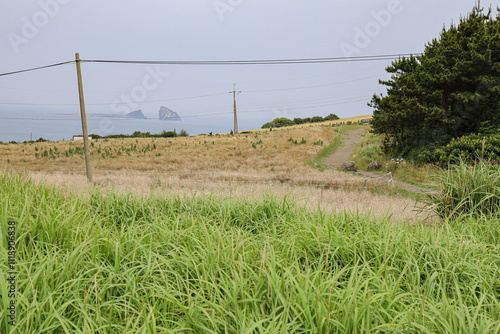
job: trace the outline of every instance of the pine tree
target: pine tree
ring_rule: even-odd
[[[409,155],[423,149],[428,149],[448,143],[451,139],[472,133],[498,131],[500,126],[500,9],[497,17],[493,17],[491,9],[485,12],[478,3],[467,17],[461,18],[458,25],[452,25],[447,29],[443,29],[439,37],[427,44],[422,55],[401,58],[387,67],[386,71],[392,74],[391,79],[379,82],[387,87],[387,95],[374,95],[369,105],[375,109],[372,124],[373,132],[386,135],[385,147],[387,151],[405,155]]]

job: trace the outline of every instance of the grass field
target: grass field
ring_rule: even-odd
[[[272,167],[281,172],[289,172],[288,164],[302,157],[307,157],[307,153],[313,149],[313,141],[326,139],[333,129],[325,127],[316,127],[305,130],[285,130],[269,133],[210,136],[204,136],[169,138],[157,138],[93,140],[90,147],[92,164],[95,170],[182,171],[261,171],[270,172]],[[15,169],[55,171],[80,171],[85,170],[83,151],[77,148],[82,147],[82,142],[63,141],[65,142],[54,142],[0,146],[4,167]],[[294,134],[299,141],[304,137],[308,145],[296,145],[287,141]]]
[[[415,210],[421,205],[406,196],[393,195],[393,191],[375,181],[367,181],[368,189],[386,190],[385,195],[364,190],[365,178],[337,171],[313,168],[307,162],[315,152],[315,160],[331,152],[340,143],[338,136],[331,146],[330,141],[339,128],[327,124],[303,125],[292,128],[269,131],[257,130],[252,134],[201,136],[186,138],[146,139],[118,139],[94,142],[94,149],[106,147],[111,156],[91,155],[94,168],[94,182],[104,190],[112,190],[122,193],[131,193],[144,197],[152,193],[181,195],[216,194],[223,197],[234,197],[244,199],[261,197],[268,193],[279,197],[288,196],[309,208],[322,208],[329,212],[366,211],[379,217],[390,216],[393,221],[415,221],[420,215]],[[52,148],[52,153],[65,151],[82,143],[65,142],[7,145],[0,145],[3,160],[6,156],[10,163],[3,163],[6,168],[24,173],[38,182],[45,181],[68,193],[75,191],[86,192],[89,186],[83,173],[84,163],[83,155],[76,154],[70,157],[60,153],[58,157],[33,157],[32,163],[24,163],[23,154],[31,155],[28,151],[41,152]],[[129,152],[119,154],[115,153],[124,145],[137,145],[137,151],[156,146],[153,153],[149,151],[134,155]],[[355,126],[342,126],[344,131]],[[34,151],[34,147],[39,147],[38,151]],[[303,137],[306,142],[301,144]]]
[[[311,153],[316,152],[321,142],[327,142],[332,136],[336,128],[334,121],[318,124],[299,125],[292,128],[275,129],[271,132],[257,129],[251,133],[233,135],[223,134],[170,138],[112,139],[92,140],[90,149],[93,168],[97,171],[122,170],[151,171],[233,171],[253,173],[273,173],[292,175],[300,175],[311,170],[305,163]],[[35,171],[85,171],[83,148],[83,142],[66,141],[0,145],[1,168],[5,169]],[[354,120],[356,118],[341,121]]]
[[[0,177],[0,244],[2,248],[0,266],[0,333],[326,333],[500,333],[500,219],[461,216],[436,224],[394,224],[387,219],[370,217],[364,213],[331,215],[321,210],[307,210],[286,198],[262,197],[256,200],[240,200],[210,196],[177,196],[140,198],[95,190],[86,196],[64,195],[50,187],[36,185],[32,180],[3,173]],[[15,221],[17,241],[17,324],[13,327],[7,324],[7,227],[10,220]]]
[[[333,127],[316,126],[309,128],[304,128],[293,130],[276,130],[272,132],[249,134],[203,136],[168,138],[116,139],[91,140],[91,160],[95,170],[181,171],[259,171],[269,172],[274,167],[277,172],[290,172],[290,163],[295,165],[298,160],[304,162],[310,152],[314,150],[313,142],[327,139],[333,131]],[[0,145],[0,151],[4,167],[15,169],[58,171],[84,171],[83,142],[63,141],[42,143],[7,145]],[[304,138],[307,144],[297,145],[288,141],[292,137],[300,142]]]
[[[79,153],[61,154],[74,146],[70,142],[0,145],[4,167],[20,171],[0,173],[0,333],[500,333],[500,175],[497,167],[480,164],[474,167],[463,165],[439,174],[440,193],[419,204],[405,197],[376,194],[391,190],[381,187],[375,192],[347,187],[351,174],[311,168],[305,161],[323,146],[312,144],[322,142],[334,149],[339,141],[329,142],[337,128],[326,124],[246,134],[167,139],[112,140],[94,142],[93,162],[96,166],[96,185],[89,185],[81,172],[83,159]],[[13,258],[7,239],[15,226],[16,297],[11,297],[12,281],[7,280]],[[367,137],[360,146],[365,157],[376,151],[376,141]],[[9,304],[16,300],[16,325],[9,324]],[[47,150],[47,155],[30,162],[27,157]]]
[[[358,211],[368,211],[380,217],[390,215],[393,221],[415,221],[419,214],[413,210],[420,205],[411,199],[400,196],[390,196],[394,193],[388,189],[384,195],[364,191],[364,178],[341,172],[313,168],[306,162],[313,153],[320,151],[315,158],[328,153],[329,141],[338,130],[338,123],[358,120],[354,118],[311,125],[302,125],[290,128],[267,130],[259,130],[233,136],[226,134],[180,138],[137,139],[116,139],[93,141],[91,158],[94,172],[94,181],[104,190],[112,190],[122,193],[130,192],[143,197],[155,193],[165,193],[181,195],[187,193],[191,195],[215,193],[223,197],[251,198],[271,194],[278,196],[290,196],[299,203],[311,208],[323,208],[329,212]],[[25,173],[38,182],[43,180],[58,187],[66,193],[74,191],[86,192],[88,187],[84,174],[84,160],[81,142],[64,141],[44,143],[0,145],[0,166],[9,170]],[[384,188],[377,183],[368,180],[368,187]],[[47,156],[41,156],[46,150]]]

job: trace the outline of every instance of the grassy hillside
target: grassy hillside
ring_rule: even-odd
[[[162,171],[227,171],[268,172],[273,168],[279,172],[289,172],[294,168],[306,167],[305,162],[308,157],[318,146],[313,144],[329,140],[335,128],[328,126],[316,126],[293,129],[282,129],[273,131],[232,135],[205,135],[190,137],[166,138],[116,139],[92,140],[90,146],[92,165],[95,170],[115,170]],[[82,142],[62,141],[41,143],[0,145],[0,152],[3,168],[15,169],[59,171],[83,171],[85,167]],[[290,138],[298,143],[292,142]]]
[[[366,210],[378,216],[391,215],[393,221],[415,220],[417,215],[412,209],[420,204],[407,198],[395,198],[388,189],[388,197],[365,191],[364,187],[381,189],[387,186],[375,180],[367,180],[366,185],[364,178],[335,170],[314,168],[307,162],[313,153],[317,160],[341,141],[327,145],[339,128],[332,121],[322,124],[306,124],[290,128],[269,130],[258,130],[233,136],[226,134],[209,136],[203,135],[186,138],[169,138],[115,139],[92,141],[91,156],[95,184],[104,189],[124,193],[130,192],[142,197],[155,193],[182,194],[186,193],[193,195],[215,193],[219,196],[240,198],[259,197],[269,193],[279,196],[288,196],[313,209],[320,207],[330,212]],[[86,191],[89,185],[85,177],[85,166],[81,142],[64,141],[44,143],[0,145],[0,168],[25,173],[38,182],[42,180],[57,187],[65,192]],[[342,119],[343,123],[354,119]],[[342,126],[343,129],[357,126]]]
[[[492,333],[500,332],[500,220],[461,217],[439,224],[395,225],[384,219],[374,219],[362,214],[329,215],[322,211],[309,211],[287,200],[268,197],[253,201],[219,199],[212,196],[159,198],[151,197],[143,199],[95,190],[87,196],[62,195],[57,191],[20,178],[2,174],[0,178],[0,244],[2,248],[0,266],[0,332],[59,333],[159,333],[163,332],[220,333]],[[17,323],[14,328],[6,324],[7,226],[9,220],[16,221],[17,241]]]
[[[109,139],[92,140],[90,148],[93,168],[98,171],[120,170],[155,171],[230,171],[268,173],[272,169],[277,173],[285,173],[299,175],[310,168],[305,164],[311,153],[316,152],[319,144],[329,140],[337,127],[333,126],[341,121],[354,121],[355,118],[317,124],[304,124],[293,127],[273,130],[259,130],[235,135],[223,134],[171,138]],[[4,169],[58,171],[85,171],[83,141],[59,141],[51,142],[0,145],[0,168]]]

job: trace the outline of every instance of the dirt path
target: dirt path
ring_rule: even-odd
[[[331,155],[324,159],[323,163],[330,165],[331,167],[338,168],[345,162],[350,161],[350,157],[355,149],[357,144],[360,140],[364,138],[365,134],[368,129],[368,127],[362,128],[347,130],[342,136],[344,140],[344,145]]]
[[[424,188],[417,186],[401,181],[393,179],[394,185],[396,185],[401,189],[408,191],[417,193],[432,194],[438,194],[437,190],[426,188]],[[382,176],[380,175],[372,172],[360,170],[356,172],[368,178],[379,178]],[[390,176],[386,175],[381,178],[388,183],[390,180]]]
[[[344,145],[331,155],[326,158],[323,163],[335,168],[339,168],[344,163],[350,161],[350,158],[355,149],[358,142],[363,139],[367,130],[366,128],[360,128],[348,130],[342,135],[344,140]],[[394,184],[398,186],[398,188],[413,192],[417,192],[431,194],[437,192],[434,190],[420,187],[401,181],[393,180]],[[382,175],[367,171],[359,170],[356,172],[365,177],[372,178],[380,178]],[[388,182],[390,179],[389,175],[382,178]]]

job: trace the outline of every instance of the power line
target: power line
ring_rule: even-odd
[[[219,93],[202,95],[189,97],[176,98],[172,99],[151,100],[147,101],[142,101],[139,103],[145,103],[164,102],[182,100],[194,99],[208,97],[223,95],[229,94],[226,92],[223,93]],[[88,104],[86,105],[93,106],[101,106],[119,104],[127,104],[125,103],[122,102],[118,103],[106,103],[92,104]]]
[[[319,103],[323,104],[333,102],[335,103],[346,100],[359,99],[369,100],[374,91],[370,89],[353,93],[344,94],[341,96],[336,96],[320,97],[298,100],[288,100],[280,102],[276,101],[271,103],[251,104],[241,104],[237,109],[244,111],[257,111],[262,112],[258,109],[265,109],[262,111],[273,111],[279,108],[282,108],[288,110],[292,107],[309,106],[313,103]],[[222,110],[226,109],[226,105],[220,107],[216,107],[205,109],[198,109],[182,111],[182,116],[196,114],[196,115],[214,112],[219,112]],[[364,95],[365,91],[367,93],[372,92],[369,96]]]
[[[333,77],[345,74],[350,74],[360,72],[366,72],[373,69],[379,69],[379,67],[376,67],[372,65],[372,66],[366,68],[362,68],[354,70],[351,70],[339,72],[324,72],[323,74],[304,77],[297,77],[275,80],[258,81],[246,82],[239,82],[239,84],[244,85],[253,85],[257,84],[261,85],[263,84],[281,82],[285,81],[289,82],[290,81],[294,81],[310,79],[324,77]]]
[[[358,72],[365,72],[376,67],[372,66],[368,68],[364,68],[356,70],[352,70],[340,72],[334,72],[326,74],[312,76],[291,78],[275,80],[258,81],[246,82],[239,82],[239,84],[244,85],[250,85],[270,83],[274,83],[278,82],[303,80],[307,79],[323,77],[334,77],[338,75],[345,74],[350,74]],[[74,90],[52,89],[27,88],[15,87],[8,87],[0,86],[0,90],[32,91],[43,92],[68,93],[74,93]],[[180,89],[168,89],[168,92],[176,91],[197,90],[209,88],[228,86],[220,84],[215,86],[214,85],[193,87]],[[110,90],[100,89],[98,90],[86,89],[86,92],[106,94],[109,93],[123,93],[124,90]],[[154,92],[160,92],[158,89]]]
[[[381,55],[360,56],[350,57],[309,58],[283,59],[251,60],[190,60],[156,61],[134,60],[80,60],[80,62],[91,63],[104,63],[127,64],[174,65],[266,65],[289,64],[333,63],[344,62],[374,61],[381,60],[395,60],[407,56],[419,56],[425,54],[421,52],[416,53],[408,53]],[[75,63],[75,61],[69,61],[60,63],[33,68],[4,73],[0,73],[0,76],[5,76],[63,65]],[[498,53],[500,50],[485,50],[481,51],[471,51],[452,53],[429,54],[428,56],[452,56],[465,54],[488,53]]]
[[[367,101],[366,98],[361,98],[363,99],[348,100],[340,102],[325,104],[300,107],[292,108],[287,108],[287,110],[294,110],[311,109],[329,106],[340,105],[354,103],[358,102]],[[219,115],[232,114],[232,111],[219,112],[211,113],[197,113],[199,114],[194,113],[185,115],[182,115],[182,118],[194,117],[211,116]],[[239,111],[239,113],[262,113],[276,111],[272,109],[266,110],[247,110]]]
[[[314,105],[318,104],[327,105],[331,103],[335,104],[339,102],[345,101],[349,101],[355,99],[357,100],[362,99],[366,101],[370,100],[370,96],[359,95],[357,96],[353,96],[349,98],[341,99],[336,98],[332,99],[333,98],[320,100],[312,100],[308,102],[294,103],[286,103],[270,105],[256,106],[252,107],[248,106],[243,106],[239,108],[243,111],[248,110],[270,110],[270,109],[274,110],[279,109],[288,110],[299,109],[303,107],[310,107],[312,103]]]
[[[16,74],[21,73],[38,70],[48,68],[55,67],[63,65],[74,63],[74,61],[68,61],[70,62],[65,62],[59,63],[43,66],[32,68],[16,71],[4,73],[1,73],[0,76],[4,76]]]
[[[220,93],[203,95],[188,97],[179,98],[171,99],[151,100],[147,101],[140,101],[140,103],[149,103],[164,102],[180,100],[193,99],[207,97],[222,95],[226,95],[227,92],[223,93]],[[0,105],[16,105],[39,106],[78,106],[79,104],[50,104],[28,103],[11,103],[7,102],[5,103],[1,102]],[[87,106],[103,106],[114,105],[127,104],[124,102],[119,102],[117,103],[86,103]]]
[[[135,60],[81,60],[82,63],[104,63],[127,64],[138,64],[161,65],[262,65],[267,64],[271,65],[276,64],[296,64],[319,63],[350,62],[348,61],[363,61],[386,60],[395,59],[406,56],[418,55],[422,53],[404,54],[382,55],[347,57],[313,58],[281,59],[255,60],[220,60],[222,61],[202,60],[198,61],[194,60],[153,61]],[[74,63],[76,61],[68,61],[65,62],[27,69],[4,73],[0,73],[0,76],[5,76],[32,71]]]
[[[317,105],[309,105],[298,107],[288,108],[285,110],[294,110],[311,109],[329,106],[348,104],[357,102],[366,101],[366,98],[360,98],[352,97],[355,99],[340,100],[336,102]],[[182,118],[201,117],[222,115],[233,114],[234,111],[226,110],[228,111],[223,111],[219,109],[208,112],[180,112]],[[45,117],[32,117],[26,116],[24,117],[0,116],[0,119],[8,119],[31,120],[51,120],[60,121],[71,120],[71,117],[64,118],[58,117],[49,118]],[[244,110],[238,112],[240,113],[262,113],[275,111],[275,109],[268,108],[267,110]],[[96,116],[96,115],[89,114],[88,116],[94,118],[109,118],[126,119],[123,117],[118,117],[121,115],[108,115],[110,116],[100,115]],[[73,116],[78,116],[76,114],[72,115]],[[63,116],[63,115],[56,115],[59,116]],[[64,115],[67,116],[71,115]]]
[[[339,82],[311,86],[286,88],[266,90],[257,90],[241,91],[244,93],[261,93],[281,91],[295,90],[316,88],[336,85],[360,81],[368,79],[380,77],[381,76],[371,76],[369,77]],[[201,98],[216,96],[225,95],[232,92],[223,92],[219,93],[209,94],[187,97],[176,98],[172,99],[168,99],[150,100],[140,101],[140,103],[152,103],[185,100]],[[70,104],[66,104],[48,103],[44,104],[36,103],[28,103],[6,102],[0,102],[0,105],[13,105],[36,106],[78,106],[79,104],[74,103]],[[92,106],[100,106],[121,105],[126,103],[122,102],[114,103],[116,102],[111,103],[88,103],[85,105]]]
[[[174,65],[263,65],[288,64],[328,63],[366,61],[387,60],[392,60],[407,56],[418,56],[426,54],[422,52],[418,52],[416,53],[403,53],[397,54],[375,55],[364,56],[344,57],[305,58],[285,59],[248,60],[221,60],[217,61],[209,60],[197,60],[182,61],[178,60],[172,61],[155,61],[121,60],[82,60],[82,62],[107,63],[126,64],[141,64]],[[480,51],[468,51],[452,53],[442,53],[428,56],[451,56],[467,54],[486,53],[498,53],[500,50],[484,50]]]
[[[404,56],[418,55],[422,53],[414,53],[412,54],[409,53],[405,54],[380,55],[368,56],[344,57],[316,58],[308,58],[286,59],[251,60],[224,60],[218,61],[202,60],[198,61],[194,60],[154,61],[130,60],[82,60],[82,62],[95,63],[135,64],[164,65],[262,65],[285,64],[297,64],[320,63],[329,63],[355,61],[365,61],[384,60],[397,59]]]
[[[368,79],[377,78],[381,76],[382,75],[376,75],[378,76],[373,76],[357,79],[340,82],[319,85],[288,88],[279,89],[263,90],[250,90],[244,91],[242,92],[250,93],[259,92],[257,93],[264,92],[270,92],[281,91],[292,90],[307,89],[323,87],[347,83],[356,82]]]
[[[375,90],[371,88],[367,89],[355,91],[350,91],[349,93],[321,95],[319,96],[311,96],[307,98],[297,99],[287,99],[284,103],[282,98],[281,101],[271,101],[267,103],[262,104],[254,104],[250,105],[246,104],[242,104],[242,108],[250,108],[267,106],[268,107],[277,107],[285,105],[283,104],[289,105],[293,104],[294,105],[298,104],[302,104],[310,102],[318,102],[324,100],[329,100],[346,97],[354,95],[358,95],[360,97],[368,93],[372,94]]]

